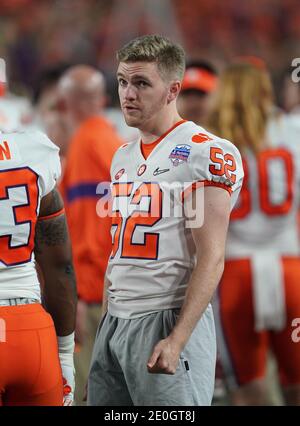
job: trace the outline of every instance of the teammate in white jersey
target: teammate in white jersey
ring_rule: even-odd
[[[0,405],[71,405],[74,391],[74,377],[73,359],[76,292],[69,237],[61,198],[56,189],[56,182],[60,174],[60,165],[58,149],[44,134],[35,131],[0,133],[0,331]],[[41,269],[44,277],[42,295],[35,265],[35,258]],[[41,298],[46,309],[42,307]]]
[[[231,393],[233,403],[239,405],[263,405],[269,403],[265,381],[267,353],[271,348],[277,360],[281,384],[287,404],[300,404],[300,348],[297,330],[300,320],[300,251],[298,225],[300,170],[299,118],[274,114],[272,86],[267,71],[245,64],[237,64],[228,68],[222,76],[215,110],[211,117],[211,128],[223,137],[229,137],[241,149],[245,174],[243,187],[231,218],[228,235],[224,273],[219,287],[217,300],[219,347],[227,380]]]
[[[111,168],[112,192],[112,224],[113,248],[107,271],[106,288],[104,300],[108,302],[108,310],[98,331],[93,354],[88,389],[88,405],[210,405],[213,393],[216,350],[214,322],[210,301],[222,273],[225,241],[230,212],[241,186],[243,174],[239,152],[230,142],[216,137],[195,124],[182,120],[177,111],[176,102],[184,72],[184,53],[181,47],[160,36],[145,36],[133,40],[118,52],[118,77],[120,102],[127,124],[140,130],[140,139],[130,144],[126,144],[116,152]],[[196,197],[198,186],[204,194],[204,204],[198,206],[196,217],[204,213],[203,222],[189,228],[186,215],[175,214],[175,210],[185,198]],[[177,190],[170,191],[172,184]]]

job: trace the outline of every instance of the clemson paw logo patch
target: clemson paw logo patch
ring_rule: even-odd
[[[204,133],[199,133],[192,136],[192,142],[197,143],[203,143],[211,140],[213,139],[206,134]]]
[[[115,179],[118,180],[120,179],[123,174],[124,174],[125,170],[124,168],[120,169],[115,175]]]
[[[142,164],[139,168],[137,172],[137,175],[140,176],[145,172],[147,168],[146,164]]]

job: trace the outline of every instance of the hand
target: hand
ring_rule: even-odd
[[[74,365],[73,354],[67,353],[59,353],[59,357],[62,371],[63,381],[63,406],[72,406],[74,400],[75,378],[75,372]]]
[[[151,356],[147,364],[148,372],[156,374],[175,374],[179,360],[181,349],[177,344],[168,337],[158,342],[158,343],[155,347]]]

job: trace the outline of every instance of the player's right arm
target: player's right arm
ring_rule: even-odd
[[[35,232],[35,254],[36,260],[42,271],[44,280],[43,293],[43,299],[46,310],[50,313],[53,319],[58,339],[58,344],[59,356],[64,382],[64,394],[63,405],[72,405],[73,401],[75,384],[74,373],[74,335],[76,312],[77,298],[76,285],[71,252],[71,246],[66,219],[64,212],[62,198],[55,187],[49,194],[42,198],[39,216]]]

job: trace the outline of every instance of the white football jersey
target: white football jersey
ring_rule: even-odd
[[[112,230],[113,248],[107,271],[107,276],[111,284],[108,290],[108,309],[112,315],[123,318],[132,318],[166,309],[177,308],[182,305],[188,283],[196,261],[196,252],[191,230],[190,213],[182,210],[184,195],[188,194],[193,187],[210,185],[221,187],[230,192],[233,207],[242,183],[243,173],[240,155],[235,146],[226,140],[216,137],[192,122],[181,121],[161,138],[160,142],[146,159],[142,156],[140,140],[124,145],[115,154],[111,168],[112,194]],[[201,223],[201,205],[196,205],[197,211]],[[201,226],[197,219],[196,226]]]
[[[0,299],[26,297],[40,300],[40,289],[34,262],[34,243],[35,227],[39,211],[41,199],[53,189],[60,174],[59,150],[43,133],[36,131],[25,131],[23,132],[0,133],[0,262]]]
[[[300,129],[300,118],[289,116],[282,116],[278,119],[272,120],[268,127],[268,139],[271,145],[256,156],[250,152],[243,154],[243,162],[245,175],[242,189],[238,200],[232,213],[227,242],[226,258],[237,258],[248,257],[262,249],[283,255],[299,255],[298,215],[300,190],[300,145],[299,141]]]

